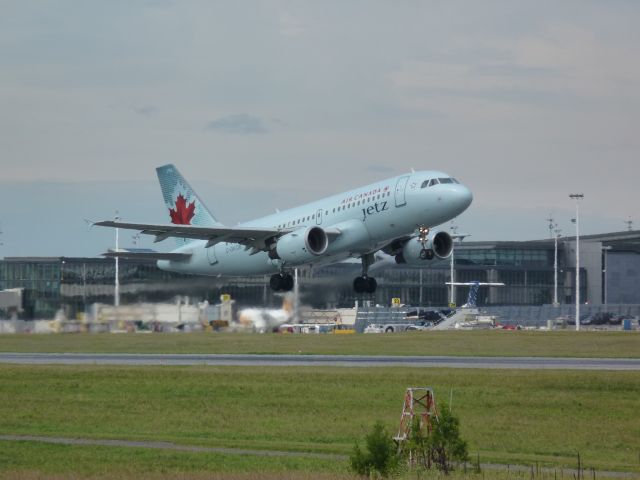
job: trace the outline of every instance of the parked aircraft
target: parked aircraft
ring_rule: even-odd
[[[368,275],[369,268],[376,260],[375,253],[380,250],[394,257],[397,263],[424,264],[435,257],[448,258],[452,252],[452,239],[448,233],[431,229],[452,219],[466,210],[473,200],[471,191],[451,176],[438,171],[418,171],[394,177],[231,227],[223,226],[212,214],[173,164],[156,168],[165,204],[171,220],[170,224],[132,223],[108,220],[95,223],[100,226],[137,230],[144,234],[155,235],[155,243],[172,237],[177,239],[178,247],[169,253],[114,251],[104,254],[111,257],[156,259],[159,268],[182,273],[221,276],[265,275],[271,272],[270,287],[275,291],[290,291],[293,287],[292,268],[304,265],[322,266],[352,258],[360,258],[362,265],[362,274],[354,279],[353,286],[356,293],[374,293],[377,286],[376,279]]]

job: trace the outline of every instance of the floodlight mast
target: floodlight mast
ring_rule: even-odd
[[[576,228],[576,275],[575,286],[576,290],[575,297],[576,311],[575,315],[576,331],[580,331],[580,276],[579,272],[580,267],[579,246],[579,203],[585,196],[581,194],[569,194],[570,198],[576,201],[576,216],[575,220]]]
[[[455,262],[454,258],[455,242],[452,242],[452,248],[450,256],[450,297],[450,306],[452,309],[455,304],[455,277],[454,279],[455,271]],[[464,238],[471,234],[457,234],[458,226],[452,221],[450,228],[452,232],[451,236],[453,240],[458,240],[458,244],[460,244]]]
[[[601,248],[603,252],[603,302],[605,306],[608,304],[608,284],[607,280],[608,270],[608,260],[607,253],[614,248],[610,246],[602,246]]]
[[[450,258],[450,280],[451,284],[450,291],[450,299],[449,306],[453,307],[455,300],[455,286],[452,284],[455,282],[454,275],[454,251],[455,249],[453,241],[452,246]],[[458,226],[452,220],[451,224],[450,229],[453,235],[451,236],[457,236],[457,232]],[[421,291],[422,294],[422,288]]]
[[[116,253],[115,260],[115,275],[114,298],[114,306],[118,307],[120,305],[119,278],[119,258]],[[115,230],[115,249],[117,253],[119,250],[119,230],[117,227]],[[119,212],[117,211],[114,219],[116,222],[120,221]]]
[[[561,229],[557,228],[557,223],[554,230],[554,306],[559,306],[558,295],[558,240],[560,236]]]

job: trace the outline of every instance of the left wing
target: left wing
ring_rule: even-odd
[[[243,244],[247,249],[253,249],[255,253],[268,250],[272,239],[274,241],[279,237],[294,230],[289,228],[285,229],[277,229],[257,227],[222,227],[213,226],[207,227],[187,225],[165,224],[145,224],[110,221],[95,222],[93,225],[141,231],[141,233],[155,236],[154,242],[159,242],[171,237],[207,240],[206,248],[222,242]]]
[[[192,254],[190,253],[180,253],[172,252],[168,253],[158,252],[152,250],[138,249],[127,249],[111,250],[111,249],[101,255],[110,258],[119,258],[139,260],[166,260],[180,262],[186,262],[191,258]]]

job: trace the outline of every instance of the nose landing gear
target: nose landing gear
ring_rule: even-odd
[[[435,255],[434,250],[426,247],[427,242],[429,233],[429,228],[425,226],[421,226],[419,229],[418,241],[419,240],[422,246],[419,255],[420,259],[425,260],[432,260]]]

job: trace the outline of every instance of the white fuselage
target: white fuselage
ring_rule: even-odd
[[[455,181],[423,187],[432,178],[451,179],[449,175],[436,171],[420,171],[391,178],[241,224],[239,227],[263,227],[281,229],[303,229],[313,226],[340,231],[330,242],[327,251],[304,264],[323,265],[338,262],[350,257],[358,257],[382,248],[394,240],[411,235],[421,226],[434,227],[452,219],[464,211],[471,203],[472,194],[465,186]],[[192,254],[187,262],[158,261],[159,268],[183,273],[238,276],[265,274],[277,272],[282,268],[282,261],[271,259],[266,252],[254,253],[237,243],[219,243],[206,249],[206,241],[192,241],[174,251]]]

